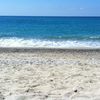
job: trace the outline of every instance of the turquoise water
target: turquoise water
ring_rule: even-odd
[[[0,47],[56,47],[60,48],[65,47],[63,48],[78,47],[100,47],[100,17],[24,17],[26,16],[20,17],[12,16],[6,17],[8,16],[4,16],[0,17]]]

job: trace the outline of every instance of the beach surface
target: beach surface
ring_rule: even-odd
[[[22,48],[0,48],[0,100],[100,100],[100,49],[31,49],[33,48],[28,49]]]

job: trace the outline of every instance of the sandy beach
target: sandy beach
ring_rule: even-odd
[[[0,48],[0,100],[100,100],[100,49],[72,49],[37,49],[13,48]]]

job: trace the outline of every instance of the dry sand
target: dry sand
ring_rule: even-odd
[[[0,52],[0,100],[100,100],[100,50],[87,50],[89,49],[83,50],[78,50],[58,49],[13,49],[8,48],[4,49],[2,49],[1,47]]]

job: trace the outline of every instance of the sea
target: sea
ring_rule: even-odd
[[[0,47],[22,47],[41,48],[100,48],[100,17],[72,17],[54,16],[0,16]]]

